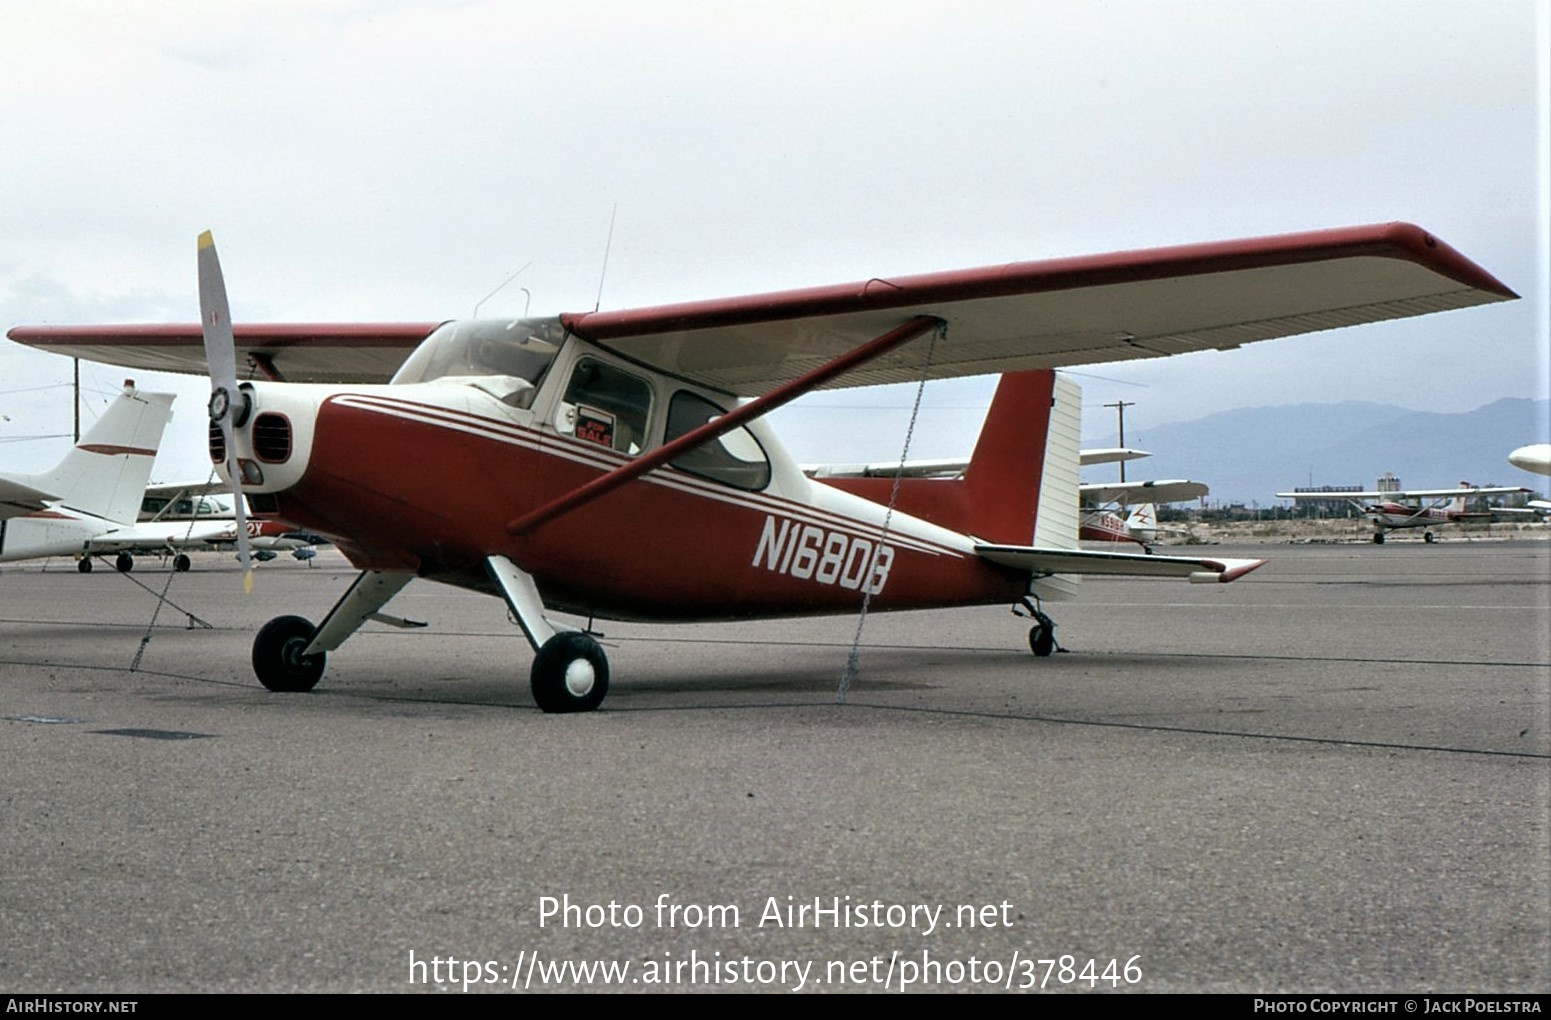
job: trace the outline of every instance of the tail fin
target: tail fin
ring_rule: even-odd
[[[1145,540],[1149,540],[1156,535],[1158,521],[1156,505],[1152,503],[1145,503],[1133,509],[1126,519],[1127,528]]]
[[[140,392],[127,383],[124,391],[54,470],[18,479],[32,488],[48,494],[64,507],[119,523],[132,523],[136,520],[166,424],[170,419],[173,394]]]
[[[1079,494],[1080,397],[1077,385],[1049,370],[1030,370],[1002,375],[968,465],[959,479],[901,478],[895,506],[901,511],[990,543],[1020,545],[1034,544],[1057,549],[1077,549]],[[886,504],[894,483],[893,477],[825,478],[825,483]]]

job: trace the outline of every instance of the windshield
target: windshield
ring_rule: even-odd
[[[537,386],[552,363],[565,332],[557,318],[515,320],[464,320],[445,323],[424,340],[393,377],[393,384],[424,383],[447,377],[492,376],[515,377]]]

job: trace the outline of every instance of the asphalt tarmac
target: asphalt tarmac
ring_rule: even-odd
[[[1230,586],[1090,578],[1079,601],[1050,605],[1065,652],[1036,660],[1025,645],[1026,624],[999,607],[867,617],[861,630],[859,673],[841,705],[836,690],[859,625],[856,617],[702,626],[602,625],[615,682],[600,712],[549,717],[534,709],[525,680],[532,656],[498,601],[417,581],[388,610],[431,622],[420,632],[370,625],[334,654],[316,692],[281,696],[259,688],[247,665],[253,631],[275,614],[321,618],[353,576],[339,554],[262,565],[248,597],[229,558],[204,553],[184,575],[142,558],[133,574],[78,574],[70,562],[6,566],[0,576],[0,993],[35,993],[769,990],[773,991],[1548,992],[1551,974],[1551,541],[1216,547],[1213,554],[1270,556],[1270,565]]]

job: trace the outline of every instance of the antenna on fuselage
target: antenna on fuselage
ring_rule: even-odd
[[[618,206],[617,201],[613,207],[606,243],[602,268],[600,272],[600,281],[594,311],[598,311],[601,306],[601,298],[604,285],[614,229]]]
[[[532,259],[518,270],[509,275],[500,285],[475,304],[471,318],[478,318],[479,309],[486,302],[511,282],[533,264]]]

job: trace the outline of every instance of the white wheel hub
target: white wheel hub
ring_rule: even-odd
[[[584,697],[592,690],[596,680],[596,672],[592,663],[584,658],[573,659],[567,666],[564,675],[564,684],[566,689],[571,695],[579,698]]]

